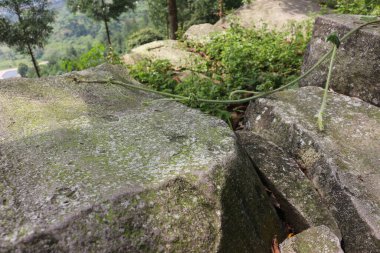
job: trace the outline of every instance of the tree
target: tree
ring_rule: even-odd
[[[107,39],[109,45],[111,45],[111,40],[109,27],[109,23],[112,19],[116,19],[123,13],[127,11],[135,8],[135,0],[68,0],[67,4],[69,8],[72,12],[80,12],[85,14],[89,17],[97,21],[103,21],[106,31]]]
[[[168,9],[169,17],[168,15],[169,27],[169,38],[173,40],[177,39],[176,38],[176,33],[178,29],[177,9],[176,1],[177,0],[168,0]]]
[[[26,77],[28,70],[29,69],[27,65],[23,63],[21,63],[18,65],[18,69],[17,71],[20,75],[22,77]]]
[[[37,76],[40,77],[40,73],[36,59],[33,51],[44,46],[48,37],[53,29],[51,25],[54,20],[54,12],[48,8],[48,0],[0,0],[0,42],[12,47],[16,48],[16,50],[22,53],[28,53],[31,57]]]
[[[218,14],[219,18],[222,18],[224,14],[224,5],[223,0],[218,0],[218,6],[219,10]]]
[[[176,0],[177,14],[178,25],[184,31],[194,24],[209,23],[215,23],[220,18],[219,15],[221,14],[225,15],[226,12],[239,7],[245,3],[251,2],[249,0]],[[146,0],[148,4],[148,11],[149,17],[156,29],[163,34],[168,34],[170,29],[168,0]]]

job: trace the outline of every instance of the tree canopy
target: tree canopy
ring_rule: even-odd
[[[196,24],[205,23],[215,23],[219,19],[220,5],[221,3],[223,11],[228,11],[232,9],[240,7],[244,2],[251,2],[248,0],[226,0],[222,1],[218,0],[176,0],[178,22],[181,29],[185,30],[192,25]],[[166,32],[169,36],[169,23],[168,0],[146,0],[150,9],[148,9],[150,18],[156,28],[162,32]]]
[[[30,54],[37,74],[40,77],[38,66],[33,53],[33,49],[37,47],[43,47],[48,37],[52,31],[52,24],[54,20],[54,12],[48,8],[48,0],[2,0],[0,3],[0,8],[2,11],[0,14],[0,42],[15,48],[20,52]]]
[[[112,19],[116,19],[123,13],[130,9],[134,9],[135,5],[135,0],[68,0],[67,4],[70,10],[74,12],[80,12],[85,14],[89,17],[95,20],[104,22],[106,30],[108,43],[111,44],[110,30],[108,24]]]

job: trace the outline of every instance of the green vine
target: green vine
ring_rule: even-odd
[[[380,20],[374,20],[361,25],[355,28],[350,31],[340,39],[335,35],[331,35],[326,39],[334,44],[333,48],[320,58],[316,64],[314,65],[302,75],[294,80],[274,90],[263,92],[256,92],[245,90],[236,90],[231,93],[228,100],[214,100],[198,98],[194,95],[188,97],[150,89],[132,84],[111,79],[105,80],[75,80],[76,82],[83,83],[96,83],[109,84],[109,83],[131,89],[144,91],[168,97],[174,101],[185,101],[193,103],[198,103],[203,102],[203,103],[226,104],[239,104],[248,102],[283,90],[295,84],[300,80],[306,77],[325,61],[329,57],[331,56],[330,63],[326,85],[324,90],[324,94],[321,107],[317,115],[317,122],[320,130],[324,131],[323,119],[323,115],[327,102],[327,95],[329,84],[331,80],[333,64],[335,59],[337,49],[340,43],[345,40],[357,31],[366,26],[377,23],[380,23]],[[239,99],[233,99],[233,96],[238,94],[252,94],[252,96]]]
[[[329,67],[327,79],[324,91],[324,93],[321,106],[319,111],[317,115],[316,114],[318,126],[320,131],[323,131],[324,129],[323,118],[324,111],[326,107],[327,101],[327,97],[329,86],[331,80],[333,65],[335,59],[336,53],[338,47],[335,45],[334,45]]]

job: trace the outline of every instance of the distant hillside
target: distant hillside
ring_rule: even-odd
[[[55,10],[56,16],[53,26],[53,31],[44,49],[36,49],[36,56],[39,61],[48,61],[52,63],[56,63],[62,60],[71,59],[75,58],[88,51],[95,45],[99,43],[105,43],[106,39],[103,23],[94,21],[83,14],[78,13],[72,14],[66,6],[66,0],[50,0],[51,8]],[[147,11],[148,7],[146,2],[141,1],[137,3],[135,11],[123,13],[118,20],[110,22],[109,27],[111,31],[111,35],[113,46],[117,53],[121,54],[126,51],[126,43],[130,34],[142,28],[148,27],[150,23],[149,17]],[[16,68],[20,62],[30,65],[30,60],[28,55],[22,55],[4,45],[0,45],[0,70],[5,69]],[[0,13],[5,13],[4,8]]]

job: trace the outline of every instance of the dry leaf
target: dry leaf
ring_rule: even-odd
[[[280,250],[277,238],[277,237],[276,235],[272,241],[272,248],[271,246],[272,253],[281,253]]]

